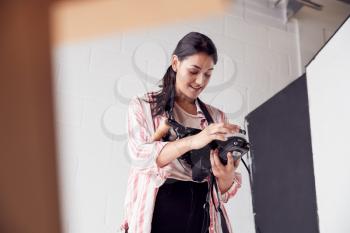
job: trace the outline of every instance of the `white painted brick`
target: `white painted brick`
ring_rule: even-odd
[[[262,48],[264,47],[247,46],[246,49],[246,58],[245,63],[259,70],[264,69],[268,70],[272,72],[277,72],[281,74],[289,74],[289,63],[287,54],[284,54],[276,52],[270,49]]]
[[[245,43],[240,40],[235,39],[226,35],[215,35],[212,39],[216,46],[219,54],[224,54],[228,56],[235,61],[244,60],[245,56]]]
[[[254,23],[262,27],[267,26],[276,28],[287,31],[287,28],[286,23],[285,23],[279,19],[274,18],[276,17],[271,17],[270,15],[266,14],[262,14],[256,11],[251,11],[253,10],[246,9],[244,15],[244,19],[249,23]]]
[[[55,59],[58,59],[58,61],[61,65],[61,68],[68,72],[76,71],[77,73],[88,70],[89,62],[90,62],[89,57],[90,59],[91,48],[88,44],[85,43],[81,44],[73,44],[69,46],[61,47],[57,47],[53,52],[55,55]]]
[[[195,30],[197,30],[205,34],[212,33],[219,34],[223,34],[224,32],[224,22],[223,24],[224,19],[224,15],[218,15],[216,16],[211,16],[206,18],[195,20],[191,20],[186,23],[189,27],[191,27]]]
[[[257,10],[262,10],[262,8],[268,8],[269,6],[269,5],[268,1],[264,0],[246,0],[244,1],[245,5],[244,3],[246,9],[249,8],[253,8]]]
[[[267,28],[263,26],[260,26],[260,27],[255,24],[251,24],[244,22],[246,21],[241,20],[236,17],[230,16],[229,15],[225,17],[225,34],[228,36],[238,40],[245,43],[254,45],[267,46],[268,44],[268,37]]]
[[[124,73],[132,70],[129,59],[132,59],[128,56],[126,56],[118,51],[112,49],[102,48],[95,48],[91,50],[89,68],[89,72],[101,76],[107,76],[105,75],[114,76],[119,76]]]
[[[178,41],[185,35],[190,32],[196,30],[190,26],[186,24],[178,23],[174,23],[166,26],[158,27],[153,29],[147,36],[148,39],[160,42],[167,50],[169,55],[168,56],[172,53],[176,46]],[[144,40],[146,35],[144,35],[143,34]]]
[[[285,87],[294,80],[292,79],[291,78],[291,77],[285,74],[285,75],[278,74],[273,72],[272,74],[271,72],[271,79],[273,80],[271,83],[271,91],[270,89],[271,96],[275,94],[281,90]],[[297,76],[296,77],[297,79]]]
[[[287,29],[288,32],[293,33],[298,33],[299,28],[298,27],[298,21],[294,18],[290,18],[286,25]]]
[[[88,98],[84,99],[84,111],[82,123],[82,128],[90,134],[93,135],[103,141],[108,138],[107,137],[107,136],[103,130],[102,126],[104,113],[109,107],[111,103],[103,101],[93,99],[89,99]]]
[[[126,148],[126,142],[122,143],[118,141],[113,141],[111,157],[110,164],[111,162],[111,168],[109,171],[109,175],[111,179],[111,184],[109,188],[107,204],[106,209],[106,225],[114,230],[109,232],[113,232],[117,228],[119,228],[119,225],[122,221],[123,216],[120,213],[121,209],[120,207],[124,205],[124,199],[126,194],[127,180],[128,176],[128,172],[130,165],[129,159],[127,157],[128,155],[124,152],[124,148]],[[114,181],[118,177],[118,183]]]
[[[236,75],[236,62],[230,57],[228,55],[219,53],[218,56],[218,62],[215,67],[215,69],[210,80],[210,86],[213,87],[220,85],[222,85],[229,82],[232,83],[234,82],[234,79]]]
[[[67,126],[61,124],[55,128],[58,133],[58,148],[59,152],[57,157],[59,178],[59,184],[60,194],[62,223],[62,227],[64,232],[80,232],[80,223],[79,225],[80,220],[79,213],[80,206],[78,202],[77,191],[76,187],[77,179],[77,172],[79,168],[79,162],[77,156],[79,154],[81,133],[81,129]]]
[[[133,54],[135,50],[140,44],[144,43],[147,38],[148,31],[143,31],[141,32],[137,32],[123,33],[121,36],[121,52],[124,54],[129,56]]]
[[[105,39],[105,37],[93,40],[88,42],[88,43],[92,49],[110,50],[117,53],[121,52],[121,43],[122,37],[121,39],[121,34],[116,34],[118,35],[107,37]]]
[[[271,86],[272,81],[270,72],[265,69],[261,69],[255,68],[250,71],[251,80],[251,84],[248,88],[248,96],[249,94],[248,103],[248,108],[249,112],[256,108],[257,107],[267,100],[267,99],[271,97]]]
[[[83,100],[81,97],[71,93],[67,92],[60,91],[56,91],[55,94],[55,100],[57,116],[56,120],[59,124],[68,125],[72,127],[81,127],[83,114]]]
[[[107,171],[109,167],[108,161],[104,160],[105,150],[101,147],[104,145],[100,143],[99,153],[95,154],[92,145],[97,141],[93,138],[90,140],[86,141],[86,149],[85,156],[81,158],[81,164],[78,176],[77,188],[79,189],[80,218],[81,232],[86,232],[90,233],[97,232],[105,232],[104,226],[105,216],[106,195],[110,185],[109,179]]]
[[[117,98],[121,98],[117,100],[120,101],[124,101],[121,99],[129,99],[136,95],[140,95],[146,92],[147,91],[146,86],[145,86],[148,81],[147,82],[147,77],[143,76],[140,76],[134,73],[133,74],[129,74],[119,77],[115,84],[114,93]]]
[[[271,70],[272,72],[276,72],[279,74],[286,74],[286,75],[290,74],[289,66],[289,62],[288,55],[287,53],[281,53],[275,52],[277,53],[272,53],[273,57],[274,57],[273,66]]]
[[[251,77],[250,81],[251,81],[250,85],[248,88],[252,90],[265,90],[268,92],[270,91],[271,83],[272,82],[270,73],[269,71],[265,69],[261,69],[255,68],[256,69],[251,69],[249,72],[250,77]]]
[[[284,51],[282,52],[288,53],[295,52],[297,48],[297,38],[296,34],[273,28],[269,28],[268,30],[269,42],[269,48],[271,48],[275,50]]]
[[[301,76],[302,72],[302,70],[300,62],[299,54],[295,51],[289,54],[288,53],[289,67],[289,76],[293,77],[297,77]]]
[[[248,64],[245,64],[244,61],[238,61],[236,62],[237,66],[237,71],[235,79],[235,85],[238,85],[247,88],[249,88],[251,84],[253,79],[251,74],[252,66]]]
[[[59,76],[54,78],[57,79],[56,85],[59,85],[55,88],[58,90],[75,90],[79,89],[80,81],[87,77],[90,60],[90,55],[91,51],[89,46],[80,46],[75,46],[77,47],[71,46],[62,48],[57,52],[61,55],[57,59],[60,65],[57,73]]]
[[[141,31],[137,32],[122,33],[121,47],[121,51],[125,54],[130,55],[135,51],[136,47],[143,43],[149,42],[158,44],[164,48],[166,48],[168,57],[170,58],[170,55],[173,51],[178,41],[185,35],[190,32],[199,30],[201,31],[205,31],[205,29],[199,27],[200,21],[198,20],[188,20],[185,24],[180,22],[172,23],[165,26],[160,26],[150,29],[145,29]],[[191,26],[191,22],[195,25],[197,24],[198,27]],[[216,23],[212,25],[217,26]]]
[[[152,42],[144,42],[138,46],[135,50],[132,58],[135,64],[140,71],[144,74],[157,80],[161,78],[164,74],[165,69],[170,65],[170,61],[168,61],[166,50],[160,43]]]
[[[270,96],[269,91],[264,89],[255,90],[251,89],[248,89],[248,111],[251,112],[267,100]]]
[[[59,148],[59,160],[60,164],[65,165],[60,167],[62,172],[67,171],[70,173],[68,174],[73,176],[69,177],[66,177],[66,173],[60,173],[65,178],[71,178],[69,182],[74,182],[77,170],[79,165],[78,156],[80,154],[81,140],[83,133],[80,127],[72,127],[72,125],[63,123],[60,120],[56,125],[56,129]],[[66,184],[71,186],[71,183]]]
[[[244,0],[231,0],[231,2],[227,7],[225,10],[225,12],[228,16],[229,15],[241,18],[241,20],[244,16]]]
[[[100,100],[100,101],[104,101],[108,103],[113,102],[116,98],[115,99],[115,94],[113,90],[114,85],[115,86],[116,81],[119,78],[114,76],[116,75],[105,76],[94,73],[95,74],[89,74],[86,79],[82,80],[81,81],[79,89],[76,90],[76,93],[86,98]]]
[[[232,87],[228,88],[221,91],[212,99],[211,103],[214,107],[215,106],[225,112],[229,118],[234,119],[232,118],[237,118],[242,117],[245,113],[247,108],[246,97],[244,91],[244,89],[242,90],[235,86]]]

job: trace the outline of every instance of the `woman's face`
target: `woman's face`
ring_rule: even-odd
[[[214,64],[213,58],[205,53],[198,53],[188,57],[181,61],[179,61],[177,56],[173,54],[172,61],[172,67],[176,74],[176,83],[175,87],[177,96],[191,101],[195,100],[204,89],[207,85],[210,79],[213,70]]]

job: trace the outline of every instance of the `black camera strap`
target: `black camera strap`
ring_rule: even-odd
[[[207,109],[205,104],[198,98],[197,99],[198,103],[208,123],[208,125],[212,123],[214,123],[214,122],[210,114]]]
[[[209,184],[209,190],[207,195],[206,202],[203,207],[205,212],[205,215],[202,227],[202,233],[203,233],[207,232],[210,224],[210,214],[209,212],[210,198],[211,196],[215,210],[220,213],[220,219],[222,230],[223,233],[229,233],[229,232],[226,220],[224,216],[224,214],[221,208],[220,199],[217,182],[215,177],[213,173],[211,172],[210,171]],[[197,97],[198,103],[208,123],[208,125],[214,122],[205,105],[199,98],[198,98]],[[218,206],[215,205],[215,201],[213,193],[215,188],[217,198],[218,200]]]

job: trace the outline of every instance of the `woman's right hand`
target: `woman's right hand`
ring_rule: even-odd
[[[227,123],[213,123],[209,125],[199,133],[189,137],[191,137],[190,145],[191,149],[199,149],[205,146],[211,142],[213,140],[218,140],[225,141],[227,140],[225,136],[227,134],[236,133],[234,132],[239,132],[240,127],[238,125]]]

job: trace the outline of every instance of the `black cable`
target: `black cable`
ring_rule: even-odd
[[[243,159],[242,157],[241,159],[246,169],[249,174],[250,177],[251,175],[251,174],[250,170],[247,165]]]

